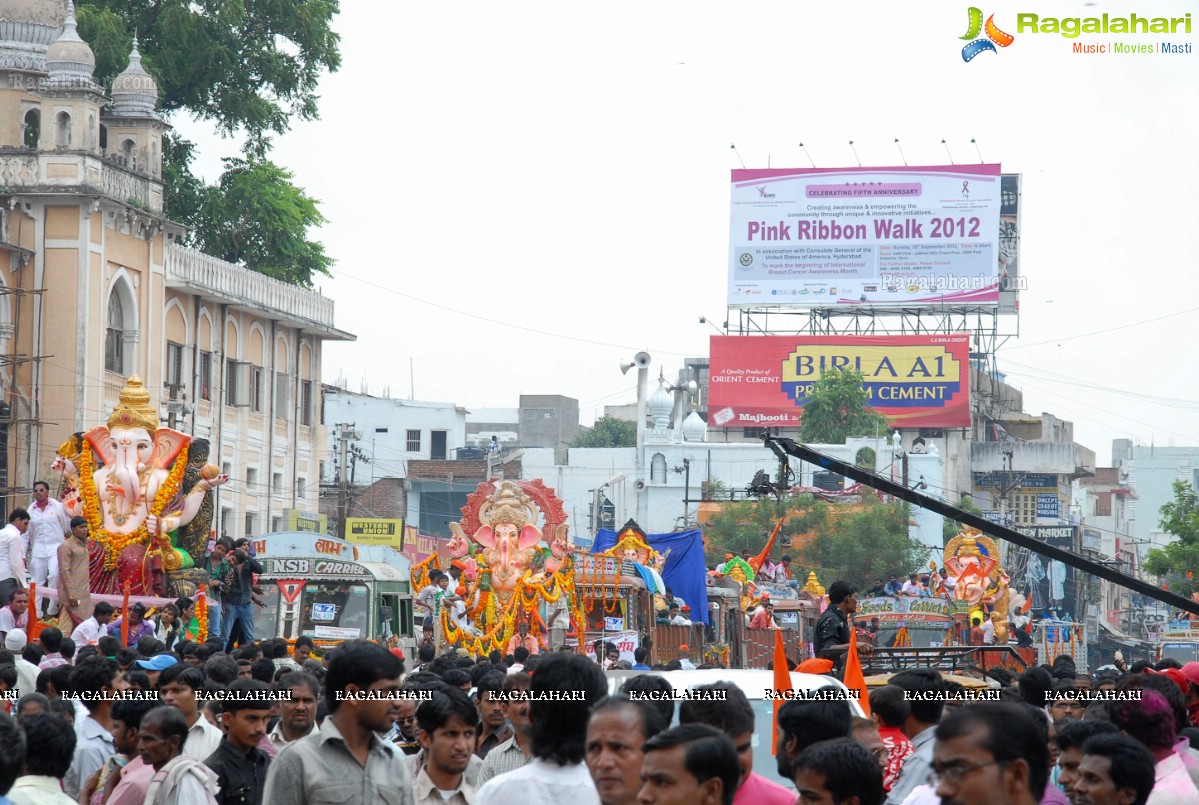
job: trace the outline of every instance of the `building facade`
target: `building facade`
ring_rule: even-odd
[[[27,504],[34,480],[58,481],[48,473],[57,449],[71,434],[104,424],[128,376],[139,375],[160,410],[161,423],[210,442],[210,459],[230,474],[232,482],[216,490],[217,533],[235,536],[262,534],[282,523],[286,511],[316,511],[325,440],[318,410],[322,341],[354,338],[334,326],[333,301],[178,245],[184,231],[163,213],[162,136],[169,128],[156,111],[158,87],[142,67],[135,42],[128,67],[107,89],[93,80],[94,56],[76,32],[73,14],[63,0],[20,0],[5,4],[0,25],[0,323],[0,471],[6,510]]]

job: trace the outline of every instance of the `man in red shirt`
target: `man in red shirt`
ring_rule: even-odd
[[[904,762],[914,751],[909,739],[902,730],[902,726],[910,712],[910,706],[905,698],[904,690],[896,686],[888,685],[873,689],[870,693],[870,707],[873,719],[877,722],[879,734],[888,751],[888,761],[884,771],[884,791],[889,791],[899,776]]]
[[[972,621],[972,627],[970,634],[970,644],[976,646],[980,646],[984,645],[985,634],[981,626],[981,619],[975,617]]]

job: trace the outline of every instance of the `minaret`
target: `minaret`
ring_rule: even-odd
[[[135,36],[127,68],[114,80],[111,92],[112,104],[110,113],[105,115],[102,122],[105,127],[105,155],[131,171],[161,181],[162,135],[169,128],[157,113],[158,89],[156,82],[142,67],[138,43]]]
[[[105,99],[102,89],[94,80],[95,57],[90,47],[78,35],[73,1],[68,0],[66,16],[62,32],[47,50],[46,59],[48,78],[39,86],[44,100],[40,147],[44,151],[85,151],[99,156],[99,124],[101,108]]]

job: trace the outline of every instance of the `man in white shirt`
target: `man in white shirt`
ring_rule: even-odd
[[[195,694],[204,690],[204,676],[199,669],[186,663],[178,663],[161,671],[158,681],[159,691],[164,704],[174,707],[182,713],[188,725],[187,736],[182,749],[183,754],[202,762],[216,752],[223,736],[221,730],[211,724],[201,713]]]
[[[917,597],[921,595],[923,589],[919,583],[917,574],[913,573],[910,576],[908,581],[904,583],[901,590],[901,594],[905,596],[910,596]]]
[[[41,590],[56,587],[58,574],[57,549],[70,533],[69,518],[63,504],[50,496],[48,484],[44,481],[36,481],[33,486],[34,500],[29,508],[30,522],[25,537],[27,544],[32,545],[30,568],[31,581]],[[57,613],[57,604],[45,596],[39,595],[35,610],[43,613],[43,617]]]
[[[24,658],[21,653],[27,642],[26,632],[20,628],[15,628],[8,632],[4,639],[4,648],[13,653],[18,677],[16,692],[17,697],[36,692],[36,681],[41,669]]]
[[[542,656],[532,680],[530,711],[533,760],[526,765],[491,779],[477,791],[473,805],[504,805],[517,801],[524,805],[557,805],[564,802],[573,805],[600,805],[600,798],[584,761],[587,723],[590,707],[607,693],[606,679],[597,665],[581,655],[554,652]],[[584,700],[556,701],[549,697],[549,691],[581,691]]]
[[[983,638],[983,645],[994,645],[995,641],[995,626],[994,622],[991,618],[987,618],[982,626]]]
[[[316,729],[315,717],[320,689],[318,679],[306,672],[292,672],[282,682],[290,698],[280,701],[280,719],[275,728],[268,734],[268,738],[276,750],[281,750],[289,744],[313,733]]]
[[[114,610],[111,604],[101,601],[95,605],[92,616],[82,621],[71,634],[71,638],[77,647],[95,644],[100,637],[107,635],[107,625],[113,618]]]
[[[7,602],[10,592],[14,589],[26,587],[26,571],[25,558],[27,550],[25,536],[30,520],[29,512],[23,508],[16,508],[9,515],[7,525],[0,529],[0,602]]]

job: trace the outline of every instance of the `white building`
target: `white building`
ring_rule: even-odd
[[[671,532],[694,523],[703,483],[716,483],[728,490],[738,490],[739,499],[759,469],[775,479],[779,460],[759,442],[713,443],[706,441],[707,428],[696,413],[689,414],[680,427],[671,420],[675,409],[673,396],[660,386],[647,401],[652,423],[645,431],[640,463],[637,448],[570,448],[566,465],[554,462],[554,450],[526,448],[521,459],[523,478],[542,478],[564,502],[573,540],[586,546],[602,521],[618,526],[633,518],[649,533]],[[886,477],[902,478],[902,459],[896,463],[892,443],[886,438],[854,438],[841,445],[813,445],[816,449],[838,459],[856,463],[873,453],[875,471]],[[929,491],[942,488],[944,461],[936,451],[907,455],[908,485],[914,487],[923,481]],[[939,552],[943,546],[942,516],[913,507],[912,536]],[[810,487],[816,484],[818,468],[792,458],[793,485]]]
[[[340,450],[339,434],[344,430],[355,435],[348,438],[371,461],[356,468],[356,484],[367,484],[373,479],[389,477],[406,478],[408,460],[443,460],[455,458],[457,449],[466,446],[467,410],[452,403],[382,398],[325,385],[324,390],[324,421],[329,440],[323,480],[330,482],[335,475],[333,463]]]

